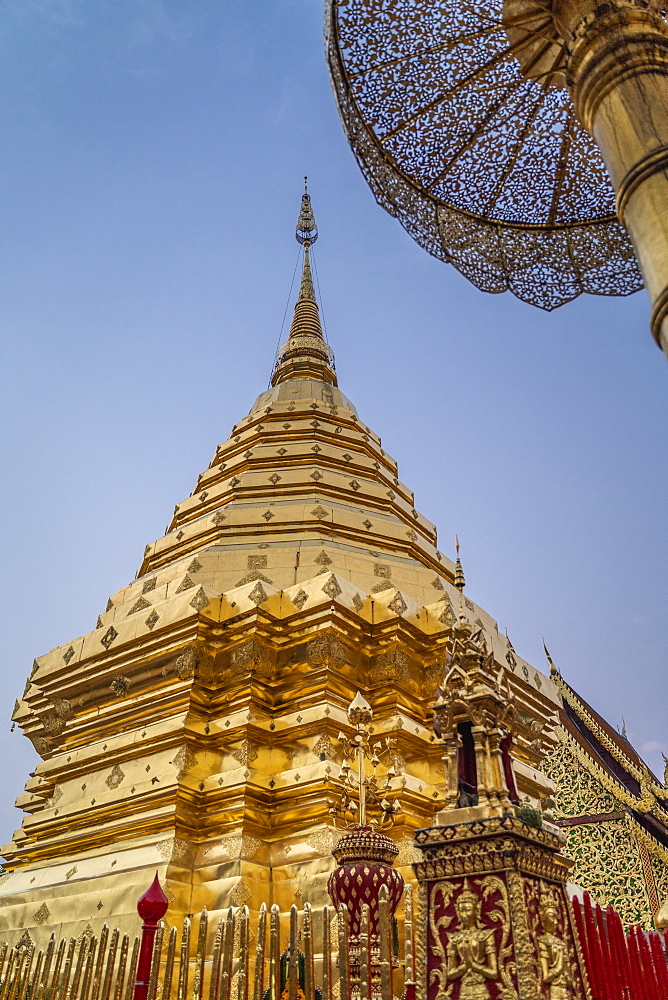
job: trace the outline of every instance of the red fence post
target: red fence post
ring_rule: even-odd
[[[605,985],[602,970],[602,959],[600,943],[594,919],[590,895],[585,891],[583,901],[583,925],[587,943],[587,952],[590,964],[589,971],[592,996],[597,1000],[610,1000],[605,994]]]
[[[167,910],[169,903],[162,889],[156,871],[156,875],[148,890],[139,898],[137,905],[137,911],[143,922],[142,929],[142,937],[134,987],[134,1000],[147,1000],[148,989],[151,971],[153,952],[153,945],[158,923]]]

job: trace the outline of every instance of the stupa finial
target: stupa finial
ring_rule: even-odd
[[[456,536],[456,560],[454,586],[462,593],[466,583],[464,574],[459,554],[460,546],[458,536]]]
[[[301,201],[301,207],[296,229],[296,238],[298,242],[304,246],[306,250],[316,242],[318,238],[318,229],[315,220],[308,191],[307,184],[308,179],[306,175],[304,178],[304,191]]]
[[[271,385],[292,379],[311,379],[337,386],[333,355],[324,338],[311,272],[310,249],[318,238],[318,231],[307,187],[307,177],[304,177],[304,188],[295,234],[296,239],[304,248],[303,266],[301,282],[288,339],[279,349]]]

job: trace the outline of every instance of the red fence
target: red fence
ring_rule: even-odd
[[[583,904],[576,898],[573,902],[575,920],[588,972],[592,997],[596,1000],[668,1000],[668,932],[646,932],[636,926],[626,934],[618,913],[610,906],[603,910],[599,905],[593,906],[589,895],[585,892]]]

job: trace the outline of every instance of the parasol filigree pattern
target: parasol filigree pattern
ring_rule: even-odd
[[[502,0],[490,0],[484,5],[472,0],[327,0],[327,47],[334,88],[349,141],[378,202],[431,254],[453,265],[479,288],[495,293],[509,289],[526,302],[551,310],[583,292],[626,295],[643,286],[629,237],[616,219],[613,190],[599,149],[575,116],[570,94],[551,82],[525,79],[514,55],[502,19]]]

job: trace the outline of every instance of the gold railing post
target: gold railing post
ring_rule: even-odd
[[[205,907],[200,914],[193,980],[192,1000],[199,1000],[202,994],[203,980],[203,973],[205,957],[208,925],[208,913]]]
[[[288,965],[289,985],[289,1000],[296,1000],[297,993],[298,963],[297,931],[298,923],[298,914],[296,905],[292,904],[290,912],[289,939],[289,961]]]
[[[404,891],[404,943],[405,988],[407,1000],[412,1000],[410,994],[415,992],[414,936],[413,917],[413,889],[411,885],[407,884]]]
[[[392,1000],[392,962],[391,957],[392,939],[392,932],[391,919],[389,911],[389,892],[387,886],[383,885],[380,889],[379,896],[379,916],[378,923],[379,945],[380,986],[382,1000]]]
[[[208,1000],[217,1000],[219,989],[219,979],[223,937],[224,921],[222,916],[218,921],[215,935],[209,989],[209,996]]]
[[[177,929],[175,926],[170,929],[163,982],[162,1000],[169,1000],[171,989],[176,950],[177,934]]]
[[[162,950],[165,922],[161,920],[158,924],[153,944],[153,949],[151,963],[151,968],[148,987],[147,1000],[155,1000],[157,992],[157,986],[160,969],[160,958]],[[105,995],[101,1000],[109,1000],[105,991]],[[109,972],[109,962],[108,964],[108,974]]]
[[[340,1000],[350,1000],[350,962],[348,934],[348,924],[347,920],[348,916],[346,908],[340,903],[337,912],[338,940],[339,989]]]
[[[331,911],[329,906],[325,905],[322,912],[322,1000],[331,1000],[331,948],[330,929]]]
[[[100,996],[100,1000],[109,1000],[111,989],[119,937],[119,929],[115,928],[112,934],[108,952],[105,972]]]
[[[280,992],[280,985],[279,981],[280,973],[280,941],[279,937],[280,925],[280,910],[277,904],[273,904],[271,908],[270,919],[270,957],[269,980],[269,1000],[279,1000]]]
[[[83,979],[81,983],[81,1000],[87,1000],[93,978],[93,963],[95,960],[95,947],[96,937],[90,938],[90,945],[86,959],[86,967],[84,970]],[[75,1000],[77,1000],[76,991],[73,989]]]
[[[266,905],[263,901],[261,905],[258,918],[257,937],[255,964],[254,983],[253,1000],[262,1000],[264,980],[265,947],[266,941]]]
[[[179,973],[177,993],[177,1000],[186,1000],[188,984],[189,968],[190,918],[185,917],[183,921]]]
[[[240,934],[238,976],[238,990],[237,992],[238,1000],[247,1000],[248,974],[249,966],[248,953],[249,949],[250,931],[249,923],[250,921],[249,911],[247,906],[243,906],[240,912]]]
[[[315,1000],[314,986],[313,948],[312,931],[311,908],[309,903],[305,901],[303,912],[303,927],[304,957],[304,991],[306,1000]]]
[[[359,974],[360,994],[361,1000],[371,1000],[371,992],[370,943],[369,936],[370,914],[368,904],[363,904],[361,910],[361,919],[359,939]]]
[[[121,941],[115,986],[113,992],[113,1000],[119,1000],[122,994],[123,984],[129,948],[129,937],[126,933]],[[83,991],[82,1000],[87,1000],[88,992],[93,965],[91,957],[90,966],[86,971],[86,984]],[[91,939],[91,947],[96,938]]]
[[[225,920],[223,946],[223,951],[220,975],[220,979],[219,1000],[229,1000],[231,993],[232,970],[235,928],[236,923],[233,907],[229,907]]]

